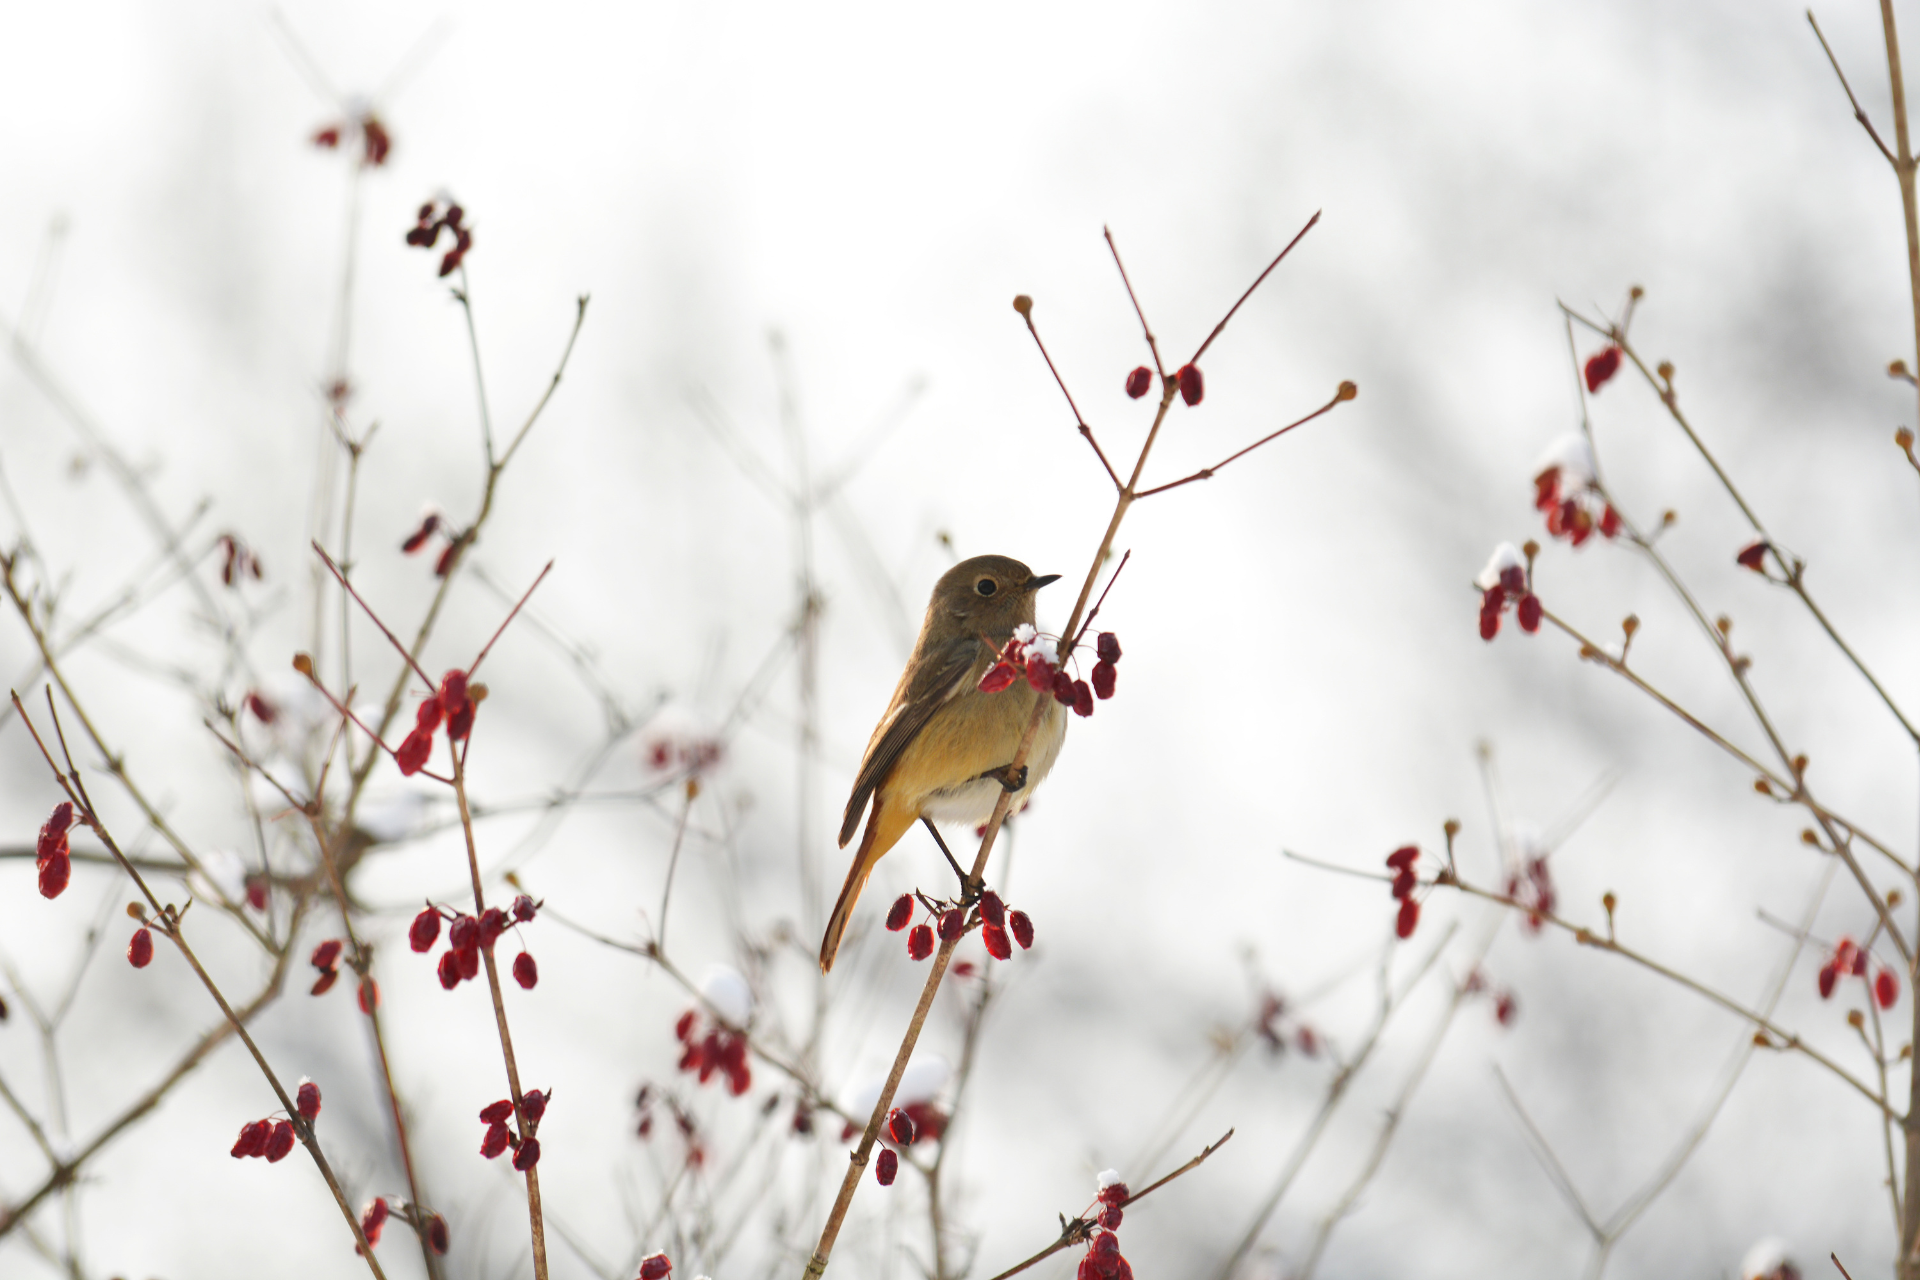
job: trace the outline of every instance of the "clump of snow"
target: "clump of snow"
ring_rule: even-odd
[[[1525,569],[1525,560],[1520,551],[1510,541],[1497,544],[1485,566],[1474,580],[1475,585],[1485,592],[1500,584],[1502,571],[1510,568]]]
[[[1122,1182],[1122,1178],[1117,1170],[1109,1168],[1101,1171],[1097,1176],[1097,1188],[1103,1191],[1109,1187]]]
[[[1579,490],[1592,483],[1598,474],[1590,443],[1583,434],[1570,433],[1555,440],[1541,456],[1534,469],[1535,476],[1557,468],[1560,473],[1560,488],[1563,493]]]
[[[719,1015],[723,1020],[737,1027],[747,1026],[752,1008],[752,994],[746,981],[740,973],[726,965],[712,964],[705,972],[699,986],[701,996]]]
[[[951,1079],[951,1068],[945,1060],[936,1055],[914,1056],[904,1071],[893,1101],[893,1106],[900,1107],[933,1100]],[[848,1109],[853,1115],[869,1114],[877,1103],[884,1084],[884,1076],[870,1080],[852,1096]]]

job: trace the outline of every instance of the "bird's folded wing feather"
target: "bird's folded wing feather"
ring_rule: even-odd
[[[874,732],[846,808],[838,843],[846,846],[857,826],[869,798],[937,710],[972,686],[969,678],[986,648],[978,638],[963,635],[940,650],[923,655],[930,660],[910,662],[885,716]]]

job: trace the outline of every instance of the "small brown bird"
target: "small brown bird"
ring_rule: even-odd
[[[838,843],[847,846],[871,797],[872,807],[860,844],[826,929],[819,956],[822,971],[830,971],[852,911],[876,863],[916,822],[924,818],[977,825],[988,820],[1003,789],[1013,791],[1010,813],[1021,809],[1057,759],[1066,727],[1065,707],[1022,680],[999,692],[983,693],[977,685],[1017,626],[1035,621],[1034,593],[1060,575],[1035,576],[1027,566],[1008,557],[988,555],[965,560],[946,572],[935,585],[919,637],[887,710],[872,735],[845,811]],[[1046,696],[1048,709],[1030,751],[1023,778],[1007,774],[1036,702]]]

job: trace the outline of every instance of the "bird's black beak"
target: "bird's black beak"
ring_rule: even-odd
[[[1031,579],[1028,586],[1029,591],[1035,591],[1058,580],[1062,576],[1058,574],[1039,575]]]

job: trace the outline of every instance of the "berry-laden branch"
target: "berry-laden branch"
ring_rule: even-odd
[[[135,885],[153,912],[150,923],[175,945],[254,1060],[287,1114],[293,1133],[305,1147],[347,1221],[358,1248],[377,1280],[386,1279],[354,1212],[327,1161],[310,1122],[293,1097],[289,1095],[244,1024],[185,939],[181,923],[182,911],[161,901],[125,855],[93,807],[81,777],[65,747],[65,739],[48,690],[49,711],[67,763],[65,771],[54,758],[15,691],[10,696],[15,710],[69,800],[55,813],[62,845],[67,825],[76,821],[91,828]]]
[[[804,1274],[806,1280],[819,1280],[826,1270],[831,1252],[954,951],[966,932],[965,928],[945,930],[920,996],[886,1080],[856,1148]],[[1139,496],[1140,479],[1177,394],[1190,408],[1201,402],[1202,385],[1196,364],[1192,360],[1171,378],[1162,378],[1162,391],[1151,425],[1128,478],[1123,484],[1096,444],[1104,468],[1118,488],[1115,504],[1061,636],[1075,637],[1127,511]],[[1013,791],[1003,789],[987,822],[962,894],[969,902],[980,893],[988,860],[1011,805]],[[1246,300],[1319,220],[1317,211],[1237,300],[1195,353],[1196,362]],[[1076,423],[1092,444],[1094,438],[1056,366],[1045,351],[1032,318],[1033,300],[1025,294],[1015,297],[1013,307],[1021,315],[1068,402]],[[1005,774],[1018,777],[1025,767],[1041,725],[1050,708],[1043,697],[1036,704]],[[1128,377],[1128,391],[1136,400],[1146,393],[1147,380]],[[1345,383],[1336,401],[1352,398]]]

